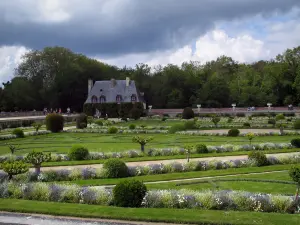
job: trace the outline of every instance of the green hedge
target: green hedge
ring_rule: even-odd
[[[119,104],[115,103],[88,103],[84,104],[83,108],[83,112],[89,116],[93,116],[97,108],[100,111],[102,116],[104,116],[108,113],[108,117],[122,117],[120,118],[127,117],[125,118],[130,117],[130,113],[133,108],[140,110],[142,115],[144,109],[143,104],[139,102],[137,103],[123,103]]]

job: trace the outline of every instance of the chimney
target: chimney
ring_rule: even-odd
[[[115,87],[116,83],[116,81],[113,77],[111,80],[111,86],[112,88]]]
[[[130,78],[128,77],[126,77],[126,86],[127,88],[130,84]]]
[[[93,85],[93,80],[92,79],[88,79],[88,92],[89,94],[91,90]]]

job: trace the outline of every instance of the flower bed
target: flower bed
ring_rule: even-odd
[[[239,159],[237,160],[232,160],[224,161],[220,160],[200,161],[195,161],[183,163],[176,162],[168,164],[155,164],[143,166],[134,166],[128,167],[129,175],[133,177],[136,176],[159,174],[186,172],[196,171],[221,170],[231,168],[254,167],[258,165],[256,160],[246,159],[241,160]],[[29,173],[18,175],[14,178],[17,180],[38,181],[48,182],[57,181],[66,181],[86,179],[97,179],[106,178],[106,171],[101,168],[96,169],[94,168],[89,167],[82,169],[74,169],[50,170],[42,172],[37,178],[33,173]],[[277,156],[279,157],[272,156],[268,157],[268,165],[285,164],[295,164],[300,163],[300,153],[286,156]],[[0,177],[5,178],[7,174],[3,173],[0,176]]]
[[[208,132],[196,130],[190,130],[188,131],[180,131],[175,133],[178,134],[184,135],[201,136],[227,136],[228,134],[224,132],[225,133],[220,133]],[[277,132],[251,132],[255,134],[255,136],[282,136],[279,131]],[[299,135],[300,133],[299,131],[285,131],[283,135],[288,136],[290,136]],[[241,136],[245,136],[248,134],[246,133],[242,133],[238,135]]]
[[[26,138],[27,135],[28,136],[34,136],[48,134],[52,132],[44,130],[42,131],[35,132],[37,131],[26,132],[24,133]],[[17,138],[17,136],[12,134],[8,134],[10,135],[1,135],[0,137],[0,141],[3,140],[8,140]]]
[[[118,132],[116,133],[125,134],[167,134],[168,132],[168,130],[162,130],[146,129],[132,129],[134,130],[126,129],[120,129],[118,126]],[[89,128],[85,128],[87,129],[73,129],[65,130],[62,132],[73,133],[109,133],[108,130],[108,129],[101,128],[97,129]]]
[[[216,192],[208,191],[202,192],[187,190],[154,190],[146,193],[141,206],[147,208],[175,208],[198,209],[221,210],[255,211],[258,212],[278,212],[283,213],[290,212],[294,213],[293,206],[299,206],[300,201],[295,202],[292,196],[275,195],[267,194],[253,193],[238,191],[224,191]],[[111,190],[100,187],[81,187],[74,185],[46,184],[47,183],[26,183],[22,184],[10,183],[0,183],[0,198],[6,198],[60,202],[87,204],[93,204],[106,206],[113,205],[114,200]]]
[[[146,154],[139,150],[133,150],[118,152],[90,152],[87,160],[97,160],[113,158],[135,158],[149,156],[155,157],[156,156],[169,156],[182,155],[186,154],[185,148],[175,147],[173,148],[152,148],[148,150]],[[296,148],[289,143],[261,143],[257,144],[249,145],[250,144],[242,145],[233,145],[229,144],[218,146],[207,146],[208,153],[219,153],[240,151],[263,150],[288,149]],[[55,162],[66,161],[70,161],[69,157],[65,154],[52,154],[50,161]],[[17,156],[5,155],[0,157],[0,162],[3,162],[12,157],[16,160],[21,160],[26,156]],[[195,154],[197,153],[195,148],[193,148],[190,153]]]

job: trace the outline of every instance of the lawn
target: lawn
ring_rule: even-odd
[[[110,135],[106,134],[84,133],[60,133],[58,134],[51,134],[27,137],[23,139],[15,139],[3,141],[0,142],[0,155],[9,153],[9,150],[5,143],[16,145],[19,149],[16,154],[22,154],[27,153],[33,150],[56,153],[67,153],[74,144],[79,144],[87,147],[90,151],[113,152],[118,152],[133,149],[139,149],[139,145],[135,143],[132,143],[133,134],[118,134]],[[186,144],[194,144],[203,143],[209,145],[240,144],[240,145],[250,143],[246,137],[236,137],[204,136],[193,136],[174,134],[144,134],[140,136],[151,136],[155,139],[147,145],[146,148],[157,148],[180,147],[184,146]],[[297,136],[266,136],[264,137],[255,137],[252,143],[270,142],[285,143],[290,142],[291,139],[299,137]]]

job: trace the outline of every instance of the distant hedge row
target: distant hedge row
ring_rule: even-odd
[[[126,117],[126,118],[131,117],[138,117],[142,116],[144,112],[144,108],[142,103],[139,102],[135,103],[119,103],[121,104],[115,103],[88,103],[84,104],[83,111],[83,112],[89,116],[94,116],[97,108],[101,113],[102,118],[103,117],[104,117],[107,113],[108,117],[112,117],[117,118],[117,117],[121,118]],[[140,114],[136,116],[131,114]]]

